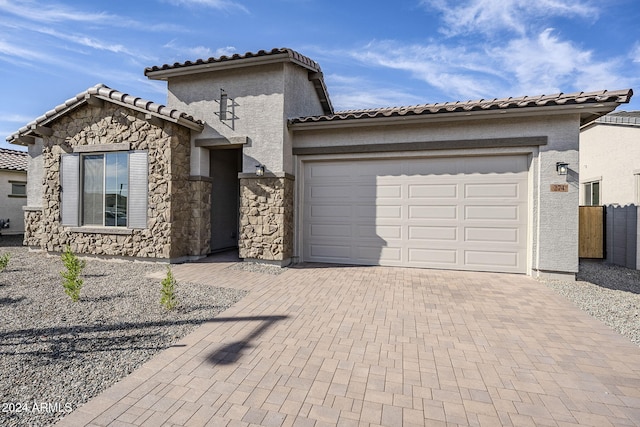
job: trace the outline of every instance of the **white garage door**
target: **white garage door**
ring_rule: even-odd
[[[410,159],[359,160],[305,163],[303,234],[303,256],[306,261],[354,264],[400,266],[522,273],[526,273],[527,223],[527,176],[528,164],[526,156],[493,156],[489,157],[470,157]]]

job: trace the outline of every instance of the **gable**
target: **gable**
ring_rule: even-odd
[[[84,106],[88,106],[100,108],[107,104],[128,108],[144,115],[146,121],[157,124],[162,121],[172,122],[193,130],[201,131],[204,125],[201,121],[175,109],[114,90],[101,83],[78,94],[34,120],[6,138],[9,143],[20,145],[26,145],[34,142],[34,138],[40,136],[50,136],[54,133],[49,126],[63,117]]]

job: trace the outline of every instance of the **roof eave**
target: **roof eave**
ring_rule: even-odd
[[[429,123],[459,121],[479,119],[496,118],[526,117],[552,115],[580,114],[580,125],[590,122],[612,111],[619,106],[621,102],[601,102],[603,103],[560,105],[479,110],[460,111],[429,113],[385,116],[379,117],[350,118],[344,119],[323,120],[293,123],[289,121],[288,126],[294,131],[312,130],[351,127],[378,126],[385,126],[400,123]]]

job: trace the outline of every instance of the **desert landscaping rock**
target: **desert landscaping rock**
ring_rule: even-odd
[[[604,323],[629,339],[634,343],[640,345],[640,271],[621,267],[597,260],[583,260],[580,264],[580,271],[575,282],[549,281],[543,281],[548,286],[564,296],[578,307]]]
[[[85,282],[79,302],[73,303],[63,290],[59,272],[64,269],[60,257],[31,252],[14,244],[14,238],[2,236],[0,240],[0,256],[8,251],[12,255],[8,268],[0,274],[0,389],[1,402],[0,425],[16,426],[27,425],[50,425],[133,371],[158,352],[169,347],[201,324],[237,302],[245,293],[241,291],[204,285],[178,282],[177,291],[179,305],[176,310],[168,312],[160,304],[160,280],[147,278],[147,274],[167,270],[164,265],[138,262],[89,260],[82,276]]]

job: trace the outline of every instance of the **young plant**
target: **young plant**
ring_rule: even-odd
[[[176,307],[178,303],[176,295],[176,288],[177,282],[169,266],[167,266],[167,274],[165,278],[161,281],[161,295],[160,304],[168,310],[172,310]]]
[[[70,297],[72,301],[77,302],[80,296],[80,292],[83,285],[83,280],[79,277],[82,271],[86,267],[86,262],[77,258],[77,257],[71,250],[67,245],[61,257],[66,270],[60,272],[63,278],[63,286],[66,294]]]
[[[0,272],[1,272],[6,269],[10,259],[10,253],[6,253],[1,256],[0,257]]]

